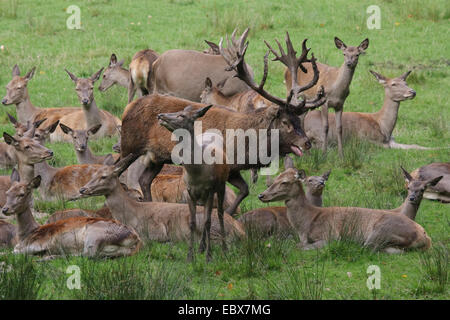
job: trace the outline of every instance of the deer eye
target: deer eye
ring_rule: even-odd
[[[392,86],[396,86],[396,83],[392,83]]]
[[[32,147],[30,146],[25,146],[25,149],[30,149]]]
[[[25,195],[26,194],[22,193],[17,196],[19,197],[24,197]]]

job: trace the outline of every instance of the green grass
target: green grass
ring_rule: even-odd
[[[380,30],[368,30],[366,9],[374,1],[291,1],[277,2],[262,0],[224,2],[183,0],[161,1],[94,1],[81,0],[76,3],[81,9],[82,30],[67,30],[65,8],[72,4],[64,1],[0,0],[0,57],[0,88],[10,82],[12,66],[17,63],[23,73],[37,65],[37,73],[28,86],[33,105],[44,107],[78,105],[72,82],[63,69],[67,68],[78,76],[90,75],[107,64],[112,52],[129,63],[134,52],[149,47],[159,52],[174,48],[205,49],[204,39],[217,41],[238,26],[241,32],[247,25],[251,27],[247,60],[255,71],[257,79],[261,78],[263,57],[266,50],[263,39],[273,43],[275,38],[282,40],[287,29],[297,49],[304,37],[319,61],[337,66],[343,62],[342,53],[335,48],[332,37],[337,36],[349,45],[357,45],[367,36],[371,41],[366,55],[360,58],[344,111],[376,112],[383,103],[384,91],[367,70],[371,69],[387,76],[397,76],[412,68],[408,83],[418,94],[414,100],[402,102],[394,135],[399,143],[416,144],[433,147],[448,146],[450,141],[449,80],[448,34],[450,7],[449,1],[379,1],[382,17]],[[206,264],[201,254],[192,265],[186,263],[187,243],[146,245],[135,257],[113,260],[93,260],[71,257],[42,262],[10,254],[0,257],[13,271],[0,274],[0,298],[61,299],[265,299],[449,299],[448,262],[450,206],[424,199],[417,218],[437,247],[428,253],[411,252],[399,255],[375,253],[342,239],[318,251],[299,251],[294,238],[279,237],[263,238],[253,233],[246,239],[232,243],[225,257],[218,245],[213,246],[213,263]],[[319,150],[313,150],[295,164],[313,176],[333,168],[324,196],[324,205],[393,208],[401,204],[406,194],[399,166],[411,170],[434,161],[450,161],[450,149],[425,151],[413,150],[390,150],[357,141],[345,143],[345,159],[340,160],[334,147],[325,159]],[[113,88],[105,93],[94,91],[98,106],[120,117],[128,99],[124,88]],[[100,208],[104,199],[98,197],[71,203],[35,201],[36,209],[50,213],[66,207]],[[281,97],[285,92],[282,64],[270,62],[267,89]],[[48,146],[56,153],[52,165],[61,166],[77,163],[72,145],[59,143]],[[65,285],[68,275],[65,271],[69,265],[79,265],[82,273],[81,290],[68,290]],[[242,211],[265,206],[255,196],[266,188],[263,176],[242,204]],[[379,265],[382,274],[381,289],[371,292],[366,287],[368,265]],[[109,153],[116,139],[103,139],[90,144],[96,153]],[[15,108],[1,106],[0,129],[13,133],[5,111],[15,114]]]

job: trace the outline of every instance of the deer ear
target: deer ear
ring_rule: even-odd
[[[34,189],[39,187],[41,182],[41,176],[39,175],[35,177],[30,181],[29,185],[28,183],[28,188]]]
[[[426,182],[426,186],[428,187],[429,186],[435,186],[443,177],[444,176],[440,176],[438,177],[437,177],[433,179],[431,179]]]
[[[19,145],[19,141],[14,138],[10,135],[8,133],[4,132],[3,135],[5,142],[10,145],[17,146]]]
[[[114,161],[115,163],[113,156],[110,154],[108,154],[105,158],[103,162],[103,165],[114,165]]]
[[[98,132],[99,128],[100,129],[102,125],[101,123],[93,127],[88,130],[88,135],[93,135]]]
[[[91,76],[90,79],[91,80],[94,82],[98,80],[99,79],[102,72],[104,68],[102,66],[102,68]]]
[[[116,173],[118,177],[140,156],[131,153],[124,158],[118,161],[114,166],[114,173]]]
[[[52,124],[45,129],[46,133],[53,133],[56,129],[59,123],[59,120],[58,120]]]
[[[35,73],[36,67],[34,67],[24,76],[26,77],[24,77],[26,81],[28,81],[32,79]]]
[[[331,169],[329,170],[321,176],[327,181],[328,180],[331,173]]]
[[[76,76],[66,69],[64,69],[69,76],[72,80],[72,81],[76,83],[78,80],[78,78]]]
[[[12,70],[12,77],[16,76],[20,76],[20,70],[17,64],[15,64]]]
[[[334,40],[335,44],[337,48],[342,50],[343,49],[347,48],[347,47],[344,42],[337,37],[335,37]]]
[[[48,119],[46,118],[39,120],[34,122],[33,125],[35,128],[39,128],[40,125]]]
[[[410,70],[404,73],[404,74],[399,77],[401,79],[406,81],[406,79],[412,71],[413,70]]]
[[[113,53],[110,58],[110,62],[109,65],[110,67],[114,66],[117,62],[117,56]]]
[[[203,117],[210,108],[214,106],[213,105],[209,105],[207,106],[202,108],[196,111],[195,114],[194,118],[197,119]]]
[[[212,50],[213,54],[217,55],[221,55],[220,54],[219,46],[216,44],[210,41],[206,40],[205,41],[209,46]]]
[[[208,76],[205,80],[205,89],[211,89],[212,87],[212,82],[210,78]]]
[[[301,181],[305,180],[307,176],[306,175],[305,171],[302,169],[301,169],[297,171],[296,178]]]
[[[226,78],[224,79],[218,83],[217,83],[216,87],[221,90],[222,89],[223,89],[228,79],[229,78]]]
[[[386,83],[387,79],[382,75],[378,73],[371,70],[369,70],[375,77],[378,81],[379,83],[384,84]]]
[[[359,44],[358,48],[360,52],[364,51],[368,48],[369,44],[369,40],[367,37],[366,39],[362,41],[360,45]]]
[[[17,125],[17,121],[11,114],[7,113],[9,119],[12,124],[16,126]]]
[[[71,128],[67,126],[62,123],[59,124],[59,125],[62,131],[66,134],[70,134],[74,131]]]
[[[12,182],[20,182],[20,176],[18,171],[14,168],[13,169],[11,173],[10,180]]]
[[[402,166],[400,166],[404,176],[407,181],[410,182],[414,179],[413,178]]]
[[[124,59],[120,60],[117,64],[117,66],[122,67],[122,66],[124,63]]]

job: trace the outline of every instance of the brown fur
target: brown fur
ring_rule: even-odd
[[[132,101],[135,93],[138,88],[141,96],[148,94],[153,92],[152,84],[151,80],[153,64],[158,58],[160,55],[153,50],[149,49],[145,49],[138,52],[134,55],[131,62],[129,66],[130,78],[129,91],[129,95],[128,104]]]
[[[15,246],[18,240],[17,237],[17,227],[14,225],[4,221],[0,220],[0,248],[11,248]]]
[[[238,220],[244,224],[256,229],[264,234],[269,235],[277,232],[285,234],[291,231],[291,228],[286,214],[287,210],[286,207],[268,207],[264,208],[260,208],[249,211],[242,215]]]
[[[413,171],[411,175],[414,179],[423,181],[434,178],[438,176],[444,176],[436,185],[427,187],[424,194],[424,198],[432,200],[439,200],[445,202],[450,202],[450,162],[438,162],[436,163],[432,163],[428,165],[423,166]]]
[[[108,219],[112,219],[111,213],[108,207],[105,206],[100,209],[96,210],[76,209],[68,209],[60,211],[55,212],[47,219],[46,224],[53,223],[57,221],[67,219],[73,217],[90,217]]]
[[[11,181],[9,176],[0,176],[0,207],[2,207],[6,202],[6,191],[10,188],[11,184]]]

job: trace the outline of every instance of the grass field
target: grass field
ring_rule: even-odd
[[[263,40],[283,39],[286,29],[297,47],[305,37],[318,60],[338,67],[343,61],[342,53],[334,47],[333,37],[338,36],[348,45],[357,45],[367,36],[371,41],[366,55],[360,58],[344,111],[375,112],[383,103],[384,91],[369,72],[369,68],[391,78],[413,69],[407,83],[418,93],[414,100],[402,102],[394,135],[397,142],[434,147],[450,146],[450,111],[448,107],[450,80],[450,46],[448,38],[450,3],[444,0],[354,1],[202,1],[186,0],[156,1],[132,0],[66,1],[0,0],[0,70],[0,88],[11,80],[11,69],[17,62],[23,74],[36,65],[38,70],[28,86],[32,103],[39,107],[78,106],[73,84],[65,72],[65,67],[78,76],[88,76],[107,64],[112,52],[129,63],[134,53],[148,47],[161,53],[171,48],[205,49],[204,39],[216,41],[235,28],[251,27],[247,60],[259,79],[262,73],[262,59],[266,49]],[[28,257],[7,254],[0,257],[0,261],[12,266],[11,272],[0,272],[0,299],[296,299],[449,299],[448,268],[450,205],[423,200],[417,219],[433,240],[434,248],[427,254],[412,252],[396,255],[374,253],[348,242],[335,242],[320,250],[304,252],[297,249],[295,239],[274,237],[268,239],[251,232],[248,239],[233,243],[227,256],[223,256],[219,247],[214,245],[213,262],[207,265],[201,255],[193,264],[186,264],[187,245],[183,243],[167,244],[153,243],[144,247],[139,254],[130,258],[100,261],[74,257],[39,263]],[[295,163],[309,174],[317,174],[333,168],[324,196],[324,206],[356,206],[374,208],[396,208],[407,195],[399,165],[411,170],[432,162],[450,160],[450,149],[426,151],[391,150],[354,141],[345,145],[345,158],[340,160],[334,147],[324,159],[316,149]],[[126,89],[115,87],[104,93],[95,90],[96,105],[120,117],[127,101]],[[100,208],[103,202],[102,197],[70,203],[34,202],[39,211],[51,213],[64,207]],[[77,163],[72,144],[48,144],[55,153],[51,165],[62,166]],[[282,64],[271,62],[267,89],[281,97],[285,92]],[[81,8],[81,30],[67,30],[65,9],[73,3]],[[241,205],[242,212],[266,205],[257,200],[256,195],[266,188],[261,178]],[[375,3],[381,8],[381,30],[368,30],[366,7]],[[381,289],[369,291],[366,286],[368,265],[378,265],[381,271]],[[81,270],[81,290],[68,290],[66,268],[76,264]],[[109,153],[116,139],[103,139],[89,144],[96,154]],[[5,112],[15,113],[15,106],[1,107],[0,130],[14,133]]]

